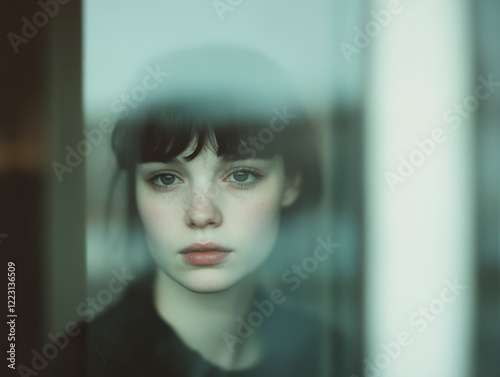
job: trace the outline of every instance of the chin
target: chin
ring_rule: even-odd
[[[190,291],[195,293],[206,294],[223,292],[238,284],[240,280],[236,279],[228,279],[227,277],[217,276],[196,276],[188,278],[182,281],[177,282]]]

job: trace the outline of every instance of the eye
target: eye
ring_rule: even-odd
[[[239,168],[231,173],[226,180],[234,184],[239,187],[250,187],[256,184],[257,181],[262,178],[262,174],[261,174],[254,170],[249,168]]]
[[[232,173],[232,175],[237,182],[243,182],[247,181],[251,174],[250,172],[246,171],[238,171],[234,173]]]
[[[160,173],[162,172],[154,174],[150,179],[150,182],[154,185],[160,188],[169,188],[175,184],[182,182],[178,177],[173,174],[169,173]]]

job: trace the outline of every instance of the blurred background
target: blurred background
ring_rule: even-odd
[[[114,162],[108,147],[110,134],[102,131],[103,139],[88,147],[92,130],[105,130],[115,119],[112,103],[138,85],[134,80],[154,57],[182,48],[224,43],[253,49],[275,60],[292,79],[297,93],[321,130],[325,196],[318,223],[310,224],[315,236],[329,236],[342,247],[298,293],[297,304],[311,308],[328,326],[340,328],[344,334],[342,376],[430,376],[500,376],[500,126],[500,46],[496,41],[499,31],[500,3],[493,1],[368,0],[258,1],[82,1],[49,1],[3,4],[3,120],[0,132],[0,185],[1,189],[0,256],[17,265],[17,362],[30,365],[33,348],[39,349],[48,342],[47,333],[61,331],[67,323],[86,319],[77,307],[105,287],[113,272],[124,267],[123,209],[118,205],[107,223],[104,210]],[[324,340],[324,376],[331,375],[330,352],[340,346]],[[299,249],[308,251],[313,243],[306,239]]]

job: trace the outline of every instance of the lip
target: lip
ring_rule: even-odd
[[[229,254],[232,250],[211,242],[202,244],[198,243],[192,244],[185,248],[180,251],[180,254],[182,254],[186,262],[192,265],[201,266],[214,265],[219,263],[226,259]]]

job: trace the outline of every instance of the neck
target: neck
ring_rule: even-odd
[[[189,291],[158,269],[154,285],[154,299],[156,308],[160,316],[169,323],[186,345],[198,352],[208,361],[226,370],[244,369],[253,365],[258,361],[259,357],[258,335],[255,333],[242,343],[233,343],[222,335],[236,336],[235,330],[238,324],[237,320],[239,316],[245,318],[249,310],[256,288],[255,279],[249,278],[222,292],[201,294]]]

